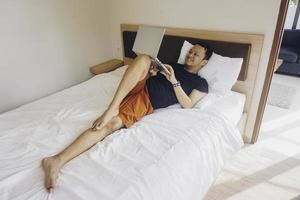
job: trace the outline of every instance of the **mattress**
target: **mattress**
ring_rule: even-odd
[[[173,107],[158,111],[145,117],[128,129],[122,129],[109,136],[86,152],[67,163],[61,171],[54,192],[48,193],[44,188],[44,176],[41,166],[41,161],[44,157],[58,153],[68,145],[86,129],[90,127],[95,118],[103,112],[111,100],[121,78],[113,73],[98,75],[85,82],[29,104],[20,107],[12,111],[0,115],[0,199],[42,199],[73,199],[134,200],[197,199],[202,199],[227,159],[240,149],[243,144],[240,134],[234,123],[216,109],[209,109],[209,106],[204,109],[184,109]]]

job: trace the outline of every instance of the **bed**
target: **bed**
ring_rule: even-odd
[[[90,127],[93,120],[103,112],[111,100],[123,73],[124,66],[111,72],[98,75],[85,82],[29,104],[24,105],[7,113],[0,115],[0,199],[73,199],[133,200],[150,199],[161,200],[170,199],[178,200],[187,199],[202,199],[227,159],[242,147],[244,125],[241,125],[247,104],[247,95],[235,92],[222,96],[207,95],[200,106],[196,109],[180,109],[176,105],[164,109],[160,109],[145,117],[128,129],[122,129],[109,136],[86,152],[77,157],[65,165],[59,176],[56,189],[50,195],[44,188],[44,175],[40,164],[43,157],[55,154],[60,151],[73,141],[81,132]]]

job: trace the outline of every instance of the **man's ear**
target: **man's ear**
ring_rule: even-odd
[[[208,62],[208,60],[202,60],[201,63],[202,66],[205,66]]]

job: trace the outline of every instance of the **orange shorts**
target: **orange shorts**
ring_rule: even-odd
[[[118,115],[121,119],[126,128],[128,128],[134,123],[138,121],[144,116],[153,113],[153,108],[150,101],[149,95],[147,89],[146,84],[147,76],[146,78],[138,82],[136,86],[131,90],[123,100],[120,105],[119,110],[119,115]]]

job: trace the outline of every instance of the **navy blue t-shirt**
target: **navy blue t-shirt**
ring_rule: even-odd
[[[156,74],[158,75],[148,78],[146,83],[151,103],[154,109],[163,108],[178,103],[178,101],[172,85],[165,77],[165,76],[160,73]],[[208,93],[208,84],[206,80],[198,75],[193,73],[191,73],[184,69],[184,65],[178,64],[171,64],[174,70],[175,77],[180,83],[182,88],[188,96],[189,96],[193,89],[199,90],[201,92]]]

